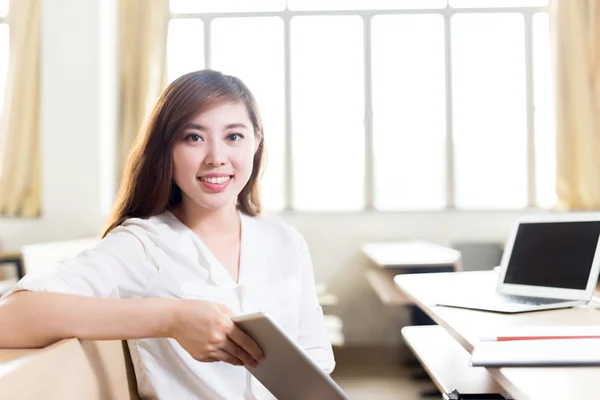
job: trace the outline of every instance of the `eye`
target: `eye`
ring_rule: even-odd
[[[203,141],[203,139],[200,135],[194,134],[190,134],[186,136],[185,136],[184,140],[187,141],[192,142],[196,142]]]
[[[243,139],[245,137],[241,134],[237,133],[234,133],[227,136],[227,138],[228,140],[233,142],[235,141],[239,141]]]

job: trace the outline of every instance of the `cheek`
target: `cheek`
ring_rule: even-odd
[[[253,151],[246,151],[236,154],[232,161],[232,163],[238,172],[242,172],[249,176],[251,174],[252,170],[253,161],[254,153]]]
[[[176,180],[182,178],[191,173],[195,173],[197,171],[198,163],[196,155],[189,149],[183,148],[175,148],[173,152],[173,170],[174,176]]]

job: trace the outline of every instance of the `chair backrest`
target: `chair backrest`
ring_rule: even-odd
[[[99,238],[85,238],[80,239],[64,241],[40,243],[36,244],[26,245],[21,248],[22,256],[24,267],[24,272],[27,273],[33,272],[68,258],[72,258],[76,256],[81,252],[87,249],[94,247],[100,240]]]
[[[36,399],[53,400],[78,399],[95,400],[121,399],[126,400],[139,400],[134,369],[126,343],[118,340],[104,341],[83,341],[74,338],[63,340],[43,348],[27,349],[0,349],[0,398],[5,399],[13,399],[32,400]]]

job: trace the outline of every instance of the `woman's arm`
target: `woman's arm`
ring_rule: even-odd
[[[2,327],[0,331],[0,347],[38,347],[45,346],[64,338],[74,337],[93,340],[130,339],[167,337],[175,315],[177,299],[103,299],[60,293],[19,291],[0,302],[0,319]]]
[[[236,365],[246,364],[256,367],[256,362],[262,360],[263,356],[258,346],[231,321],[231,312],[222,305],[206,301],[157,298],[137,299],[106,299],[58,293],[19,291],[0,301],[0,320],[2,324],[0,331],[0,347],[20,348],[45,346],[64,338],[76,337],[81,339],[96,340],[155,338],[169,337],[177,340],[183,348],[199,361],[223,361]]]
[[[160,278],[159,264],[151,259],[158,239],[151,226],[144,226],[144,220],[116,228],[95,247],[82,253],[73,259],[62,262],[59,267],[49,268],[41,274],[26,275],[0,302],[0,347],[33,347],[44,346],[64,338],[74,337],[93,340],[130,339],[168,337],[176,340],[191,356],[200,361],[223,361],[238,365],[244,364],[255,365],[254,360],[260,360],[262,355],[257,345],[232,322],[230,311],[220,304],[197,300],[147,298],[148,289]]]
[[[0,347],[30,347],[43,346],[63,338],[74,337],[85,339],[133,339],[144,333],[156,338],[167,325],[163,319],[173,315],[165,310],[172,303],[152,300],[146,301],[141,299],[159,275],[159,268],[147,257],[154,252],[156,235],[148,228],[133,225],[129,227],[118,227],[94,247],[84,251],[72,259],[67,259],[56,265],[50,265],[42,271],[25,276],[0,302]],[[156,322],[147,317],[154,311],[161,315]],[[120,299],[135,298],[136,300],[120,301]]]

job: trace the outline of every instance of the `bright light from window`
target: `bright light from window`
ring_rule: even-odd
[[[475,209],[500,209],[525,207],[527,203],[527,150],[524,27],[522,14],[463,14],[454,16],[451,21],[452,35],[452,55],[454,138],[456,185],[456,207]]]
[[[169,25],[167,47],[167,78],[169,83],[186,73],[202,69],[204,68],[204,43],[203,22],[199,19],[175,19],[170,21]]]
[[[363,26],[361,18],[353,16],[313,16],[307,17],[294,17],[291,21],[292,144],[293,152],[293,207],[302,210],[343,211],[363,209],[364,205],[364,83],[363,56]]]
[[[524,14],[505,7],[547,7],[548,0],[293,0],[281,0],[225,0],[221,1],[171,0],[171,12],[199,14],[173,19],[169,25],[167,73],[169,82],[186,73],[205,68],[205,41],[210,39],[210,67],[241,78],[255,94],[263,118],[269,163],[260,185],[264,208],[279,211],[286,205],[301,211],[355,211],[365,207],[365,101],[370,100],[373,114],[372,194],[376,210],[422,210],[443,209],[447,204],[447,183],[453,183],[455,206],[462,209],[516,209],[528,206],[528,157],[525,27]],[[537,205],[550,208],[556,201],[555,172],[555,136],[548,14],[541,11],[533,16],[533,54],[535,186]],[[457,9],[450,18],[452,66],[446,71],[444,11],[378,15],[376,10],[441,9],[448,5]],[[286,84],[290,90],[291,154],[286,151]],[[284,22],[290,13],[290,63],[286,66]],[[447,145],[452,146],[454,182],[447,180]],[[363,18],[370,19],[370,52],[365,53]],[[325,15],[327,10],[367,10],[359,15]],[[452,74],[452,104],[446,105],[446,74]],[[365,82],[365,55],[370,55],[370,82]],[[452,122],[453,143],[447,143],[447,123]],[[286,204],[285,189],[291,184],[291,204]],[[259,16],[224,15],[230,13],[256,12]],[[286,182],[286,163],[292,166],[290,182]],[[312,15],[294,15],[296,10],[313,11]],[[371,99],[365,99],[365,83],[369,84]],[[453,110],[450,121],[445,114],[447,105]],[[290,72],[288,83],[284,75],[287,67]],[[482,9],[462,12],[465,7]],[[6,0],[0,0],[0,11]]]
[[[0,17],[6,17],[8,13],[9,9],[9,0],[0,0]]]
[[[372,22],[372,77],[373,81],[375,196],[376,208],[385,210],[440,209],[446,206],[446,146],[445,100],[444,21],[441,15],[388,15],[375,17]]]
[[[285,130],[284,119],[285,115],[284,102],[284,79],[283,20],[278,17],[259,17],[255,18],[218,18],[211,23],[211,67],[224,73],[239,77],[249,88],[256,98],[263,120],[267,153],[267,167],[261,182],[261,200],[264,207],[269,210],[281,210],[284,206],[284,148]]]
[[[534,77],[535,129],[536,189],[538,206],[548,208],[554,206],[557,200],[556,187],[556,154],[554,108],[553,101],[554,97],[552,80],[551,59],[548,15],[544,13],[538,13],[533,16],[533,39],[534,49],[533,57]]]

